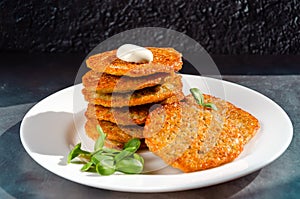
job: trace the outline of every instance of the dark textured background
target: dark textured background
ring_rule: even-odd
[[[258,0],[254,1],[242,0],[229,1],[225,0],[218,0],[214,1],[208,0],[197,1],[171,0],[167,1],[155,0],[150,1],[142,0],[118,1],[120,0],[103,1],[88,0],[84,1],[74,0],[76,1],[30,0],[25,1],[17,0],[0,0],[0,51],[43,52],[56,52],[87,53],[102,41],[111,36],[122,31],[138,27],[155,26],[170,28],[185,33],[199,42],[211,54],[233,55],[260,54],[300,54],[300,0]]]

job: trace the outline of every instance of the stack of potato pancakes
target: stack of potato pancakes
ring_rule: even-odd
[[[153,61],[145,63],[137,63],[127,62],[117,58],[116,54],[117,50],[108,51],[91,56],[86,60],[86,64],[91,70],[82,77],[84,88],[82,91],[86,100],[89,102],[87,110],[85,114],[87,119],[85,129],[88,136],[96,141],[99,135],[96,129],[98,123],[107,135],[105,146],[115,148],[122,148],[125,143],[134,137],[143,139],[143,135],[144,125],[150,109],[154,104],[166,104],[183,99],[181,76],[176,74],[182,67],[181,54],[172,48],[146,48],[151,51],[153,55]]]

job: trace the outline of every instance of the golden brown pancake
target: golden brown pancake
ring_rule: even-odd
[[[147,76],[137,77],[134,78],[126,76],[117,76],[111,75],[104,73],[98,73],[94,71],[89,71],[83,76],[82,81],[84,86],[87,90],[94,91],[101,93],[123,92],[127,92],[135,90],[139,90],[145,88],[155,86],[164,82],[168,81],[170,82],[174,78],[174,74],[164,73],[159,73]]]
[[[120,125],[133,125],[137,124],[139,125],[144,124],[148,115],[151,104],[131,107],[115,108],[106,107],[99,105],[97,105],[89,104],[87,110],[85,114],[87,118],[109,121],[113,123],[116,123]]]
[[[173,82],[167,82],[161,85],[140,90],[136,91],[132,93],[116,93],[112,94],[92,92],[85,89],[82,90],[86,100],[87,101],[93,104],[100,105],[107,107],[115,107],[134,106],[152,103],[160,102],[175,95],[178,99],[182,98],[182,90],[181,92],[182,86],[181,77],[180,75],[176,75]]]
[[[176,72],[180,70],[182,66],[181,54],[172,48],[158,48],[150,47],[148,48],[153,54],[153,61],[148,63],[140,63],[140,64],[128,62],[121,60],[116,57],[116,50],[109,51],[94,55],[90,56],[86,61],[87,67],[91,68],[94,71],[102,73],[105,73],[118,76],[124,76],[122,75],[134,77],[146,76],[157,73],[167,73]]]
[[[167,163],[176,168],[178,168],[185,172],[190,172],[213,168],[232,161],[242,152],[244,146],[255,134],[259,128],[259,123],[257,119],[249,113],[239,108],[224,100],[207,95],[205,95],[205,102],[212,102],[218,107],[217,111],[198,105],[192,96],[188,95],[183,102],[176,102],[171,104],[167,104],[152,111],[147,118],[144,130],[145,141],[150,151],[162,158]]]
[[[96,140],[99,136],[99,134],[96,128],[97,125],[99,124],[106,135],[106,141],[105,146],[107,147],[118,148],[122,148],[124,144],[133,138],[138,138],[142,139],[143,137],[143,128],[138,126],[121,126],[121,128],[117,125],[113,123],[107,121],[101,120],[92,119],[88,119],[85,125],[85,129],[86,133],[91,139]]]

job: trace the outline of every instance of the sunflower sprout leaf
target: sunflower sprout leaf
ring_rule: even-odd
[[[126,158],[120,161],[116,164],[116,170],[127,174],[137,174],[142,172],[143,170],[143,164],[139,160],[132,158]]]
[[[190,91],[195,99],[199,105],[202,105],[204,102],[204,97],[200,90],[197,88],[191,88]]]
[[[89,155],[90,153],[90,152],[82,150],[81,147],[81,143],[78,143],[73,149],[73,151],[72,149],[68,155],[67,162],[68,163],[72,162],[70,161],[72,160],[78,156],[81,155]]]
[[[203,106],[209,108],[213,109],[213,110],[217,111],[217,108],[215,104],[211,103],[204,103]]]
[[[92,167],[93,163],[94,162],[89,162],[84,165],[83,166],[81,169],[81,171],[87,171]]]
[[[103,148],[105,142],[106,136],[106,135],[103,131],[100,125],[96,125],[98,126],[96,127],[99,134],[99,136],[95,143],[94,148],[95,151],[100,150]]]

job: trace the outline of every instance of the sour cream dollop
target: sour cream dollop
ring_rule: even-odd
[[[145,63],[153,61],[153,55],[151,51],[143,47],[131,44],[125,44],[121,46],[117,49],[117,51],[116,56],[120,59],[127,62],[140,63]]]

